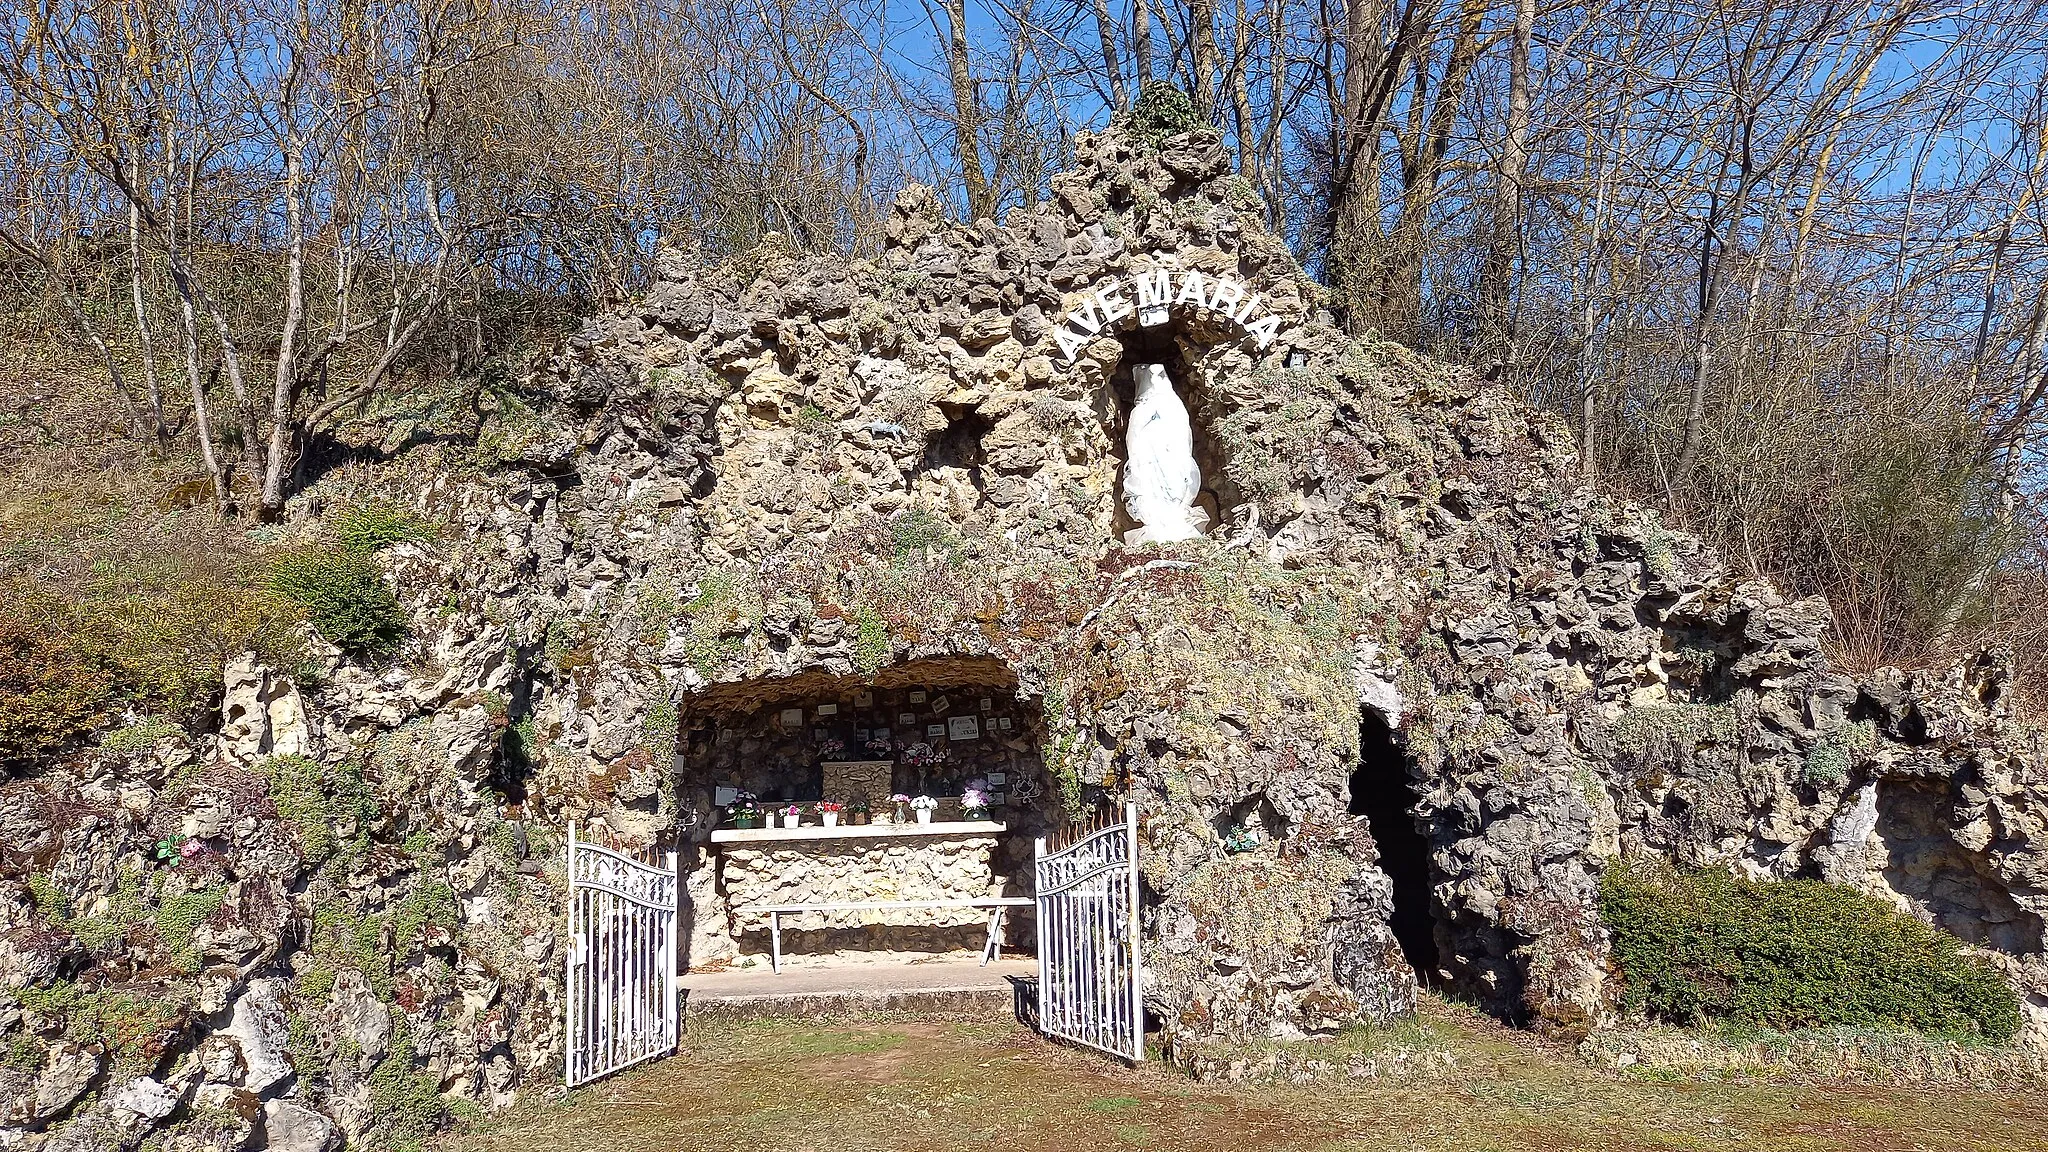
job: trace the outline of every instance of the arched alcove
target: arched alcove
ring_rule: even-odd
[[[1113,532],[1120,538],[1139,525],[1125,512],[1123,482],[1127,436],[1136,395],[1134,366],[1153,362],[1164,366],[1178,396],[1188,410],[1195,460],[1201,475],[1201,491],[1195,502],[1207,517],[1207,531],[1214,532],[1235,508],[1247,502],[1247,496],[1232,482],[1227,454],[1214,429],[1225,409],[1212,378],[1222,360],[1229,359],[1228,334],[1200,322],[1175,322],[1148,328],[1132,327],[1118,334],[1121,353],[1107,379],[1100,415],[1112,445],[1112,454],[1117,462]]]
[[[691,902],[692,940],[685,968],[759,962],[770,949],[769,921],[753,909],[781,905],[1029,896],[1033,839],[1058,826],[1058,803],[1041,758],[1043,717],[1036,701],[1019,696],[1015,677],[999,660],[941,657],[888,666],[870,677],[819,672],[718,685],[688,700],[682,714],[676,790],[692,832],[684,866]],[[939,954],[979,950],[986,940],[989,909],[908,910],[877,907],[820,912],[784,918],[780,945],[784,957],[876,958],[884,954]],[[744,796],[764,811],[843,804],[833,829],[824,829],[822,813],[805,811],[796,837],[788,829],[744,827],[738,816]],[[939,804],[930,826],[892,810],[890,795],[930,796]],[[1019,914],[1003,920],[1005,947],[1029,945],[1031,917]],[[991,803],[987,817],[972,819],[961,794],[976,785]],[[850,810],[857,799],[870,804],[872,824],[856,825]]]

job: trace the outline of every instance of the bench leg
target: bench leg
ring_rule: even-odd
[[[771,964],[773,973],[779,974],[781,970],[780,953],[780,931],[779,912],[771,912]]]
[[[981,958],[981,966],[987,966],[991,960],[1000,958],[1000,925],[1005,908],[999,905],[992,908],[989,930]]]

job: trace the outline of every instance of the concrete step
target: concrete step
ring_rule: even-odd
[[[787,961],[781,974],[758,970],[684,974],[684,1022],[789,1017],[842,1019],[889,1013],[965,1020],[1001,1020],[1015,1017],[1019,996],[1035,997],[1035,960],[999,960],[982,968],[975,959],[947,959],[934,961],[797,965]]]

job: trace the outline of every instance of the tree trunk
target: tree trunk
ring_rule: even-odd
[[[972,73],[963,0],[941,0],[940,9],[946,20],[946,57],[954,107],[956,155],[966,193],[969,220],[994,217],[995,209],[993,193],[986,176],[980,152],[980,105]]]
[[[1518,0],[1511,44],[1507,129],[1498,169],[1491,235],[1479,275],[1478,294],[1480,302],[1482,358],[1511,366],[1515,361],[1513,309],[1513,279],[1521,250],[1523,189],[1528,170],[1531,111],[1530,74],[1535,0]]]
[[[1217,104],[1218,51],[1215,36],[1216,0],[1189,0],[1190,40],[1193,81],[1193,99],[1197,113],[1206,123],[1214,116]]]
[[[1379,259],[1383,239],[1379,219],[1378,178],[1381,125],[1409,46],[1409,30],[1417,10],[1416,0],[1408,0],[1392,41],[1382,44],[1379,29],[1386,11],[1381,0],[1345,0],[1344,61],[1340,82],[1328,77],[1340,109],[1331,141],[1332,163],[1326,195],[1326,278],[1330,284],[1333,304],[1349,333],[1360,336],[1374,325],[1371,290],[1379,278],[1372,266]]]
[[[131,203],[128,208],[129,227],[128,240],[131,294],[134,322],[142,367],[152,435],[161,443],[168,437],[162,389],[156,362],[153,336],[148,319],[143,286],[143,266],[140,237],[140,209]]]
[[[1405,166],[1402,206],[1389,247],[1389,253],[1376,294],[1377,328],[1398,339],[1413,339],[1419,315],[1428,242],[1429,214],[1436,205],[1444,158],[1471,70],[1479,56],[1479,36],[1489,0],[1462,0],[1444,71]],[[1420,106],[1425,67],[1418,61],[1416,105]]]
[[[259,513],[267,519],[276,516],[284,506],[288,476],[298,448],[294,415],[298,389],[297,339],[304,313],[304,223],[302,194],[303,174],[303,146],[295,135],[284,140],[285,177],[284,189],[287,229],[285,295],[271,401],[271,422],[266,471],[263,475]],[[284,114],[289,115],[291,105],[287,101]]]
[[[1092,0],[1092,9],[1101,45],[1104,72],[1109,88],[1108,94],[1114,109],[1120,110],[1128,106],[1128,98],[1118,54],[1118,33],[1106,0]]]
[[[1136,93],[1141,94],[1152,79],[1151,13],[1148,0],[1133,0],[1132,11],[1132,47],[1135,64]]]

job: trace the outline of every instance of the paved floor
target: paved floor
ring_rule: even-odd
[[[843,997],[861,999],[920,994],[1000,991],[1007,996],[1012,986],[1010,977],[1036,977],[1036,960],[1007,958],[981,966],[977,957],[892,962],[802,963],[786,958],[782,974],[775,974],[764,967],[723,972],[684,974],[680,980],[693,1006],[717,1001],[764,1001]]]

